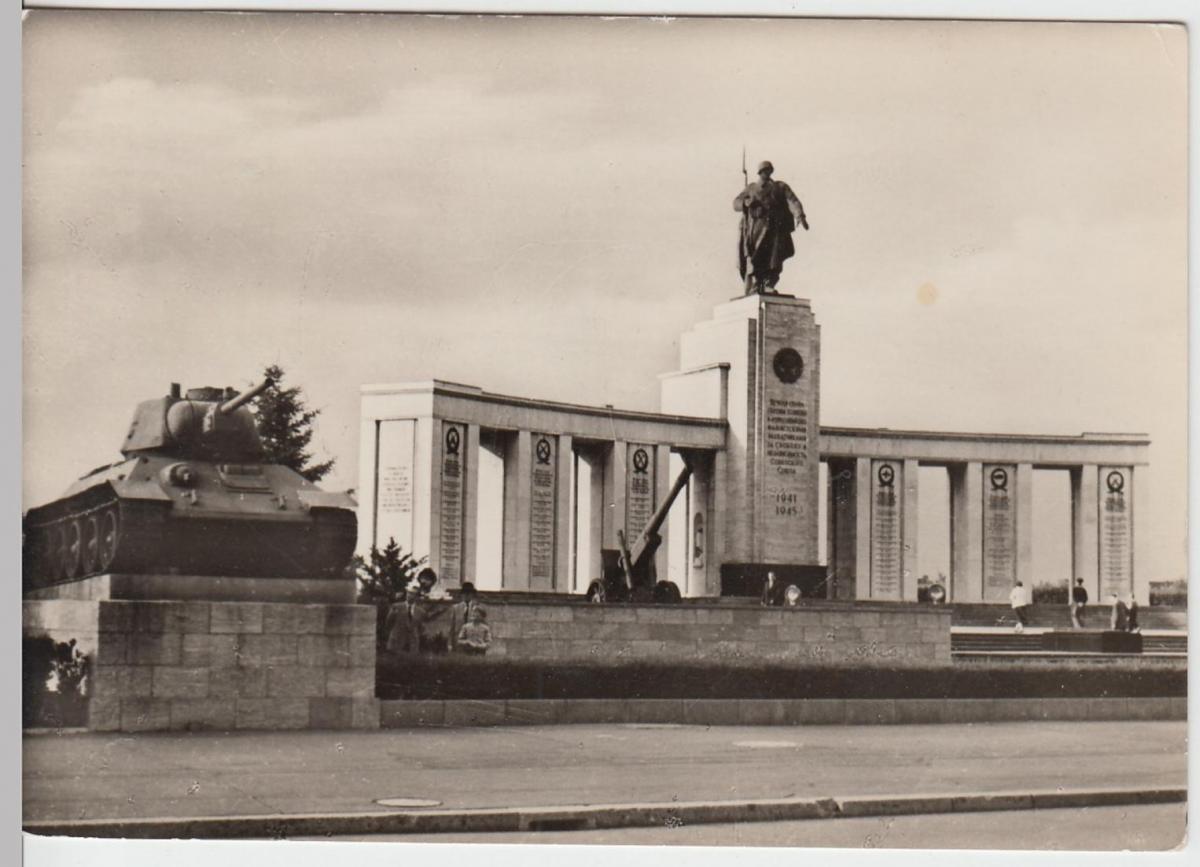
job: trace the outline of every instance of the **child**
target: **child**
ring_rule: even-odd
[[[480,605],[476,604],[468,608],[467,615],[467,623],[463,625],[457,636],[456,646],[459,652],[468,655],[484,655],[490,645],[491,637],[489,627],[483,622],[486,618],[486,612]]]
[[[456,650],[457,637],[461,629],[469,620],[468,614],[471,608],[478,604],[476,589],[473,583],[465,580],[460,587],[458,600],[451,609],[451,623],[449,633],[450,651]]]

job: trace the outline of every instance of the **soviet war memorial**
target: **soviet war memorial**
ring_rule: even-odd
[[[1110,850],[1171,850],[1185,841],[1187,696],[1186,467],[1186,39],[1182,27],[1150,24],[366,16],[37,11],[24,21],[23,824],[31,851],[63,837],[348,841]]]

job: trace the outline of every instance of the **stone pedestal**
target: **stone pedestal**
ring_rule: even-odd
[[[718,408],[728,424],[723,477],[724,505],[721,558],[724,562],[807,565],[818,564],[819,432],[819,332],[808,301],[780,294],[744,297],[716,307],[713,318],[681,336],[680,372],[663,378],[663,412],[704,415]]]
[[[375,696],[375,610],[372,606],[275,602],[91,599],[26,600],[23,604],[23,631],[26,637],[46,636],[62,643],[72,640],[89,659],[87,728],[94,731],[376,728],[380,719]]]

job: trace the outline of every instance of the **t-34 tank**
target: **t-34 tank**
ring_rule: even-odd
[[[357,531],[354,501],[347,494],[322,492],[290,467],[264,462],[262,445],[252,412],[243,406],[271,385],[268,379],[240,396],[231,389],[197,388],[181,396],[178,384],[172,384],[170,395],[140,402],[121,450],[125,460],[94,470],[73,484],[61,499],[29,511],[24,518],[23,583],[29,589],[101,573],[173,574],[313,578],[337,578],[352,555]]]

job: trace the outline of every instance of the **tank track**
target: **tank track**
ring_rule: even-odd
[[[26,516],[23,543],[23,588],[27,591],[107,573],[207,575],[300,578],[337,578],[351,558],[357,533],[354,513],[344,509],[312,509],[312,522],[304,525],[249,521],[235,517],[196,520],[172,518],[170,503],[120,499],[110,487],[103,486],[33,511]]]

